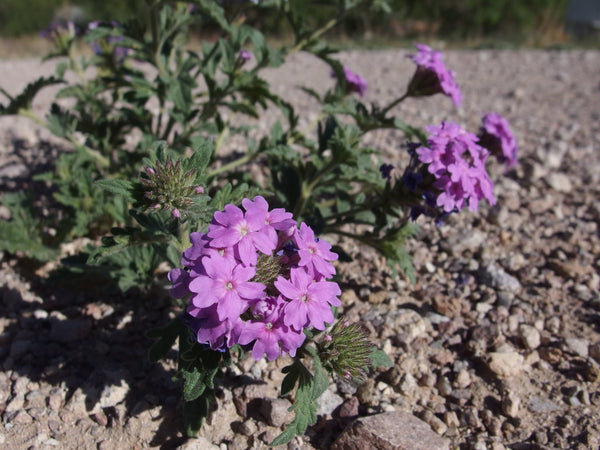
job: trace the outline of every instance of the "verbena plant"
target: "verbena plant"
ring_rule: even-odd
[[[490,152],[509,167],[516,163],[516,144],[505,120],[497,114],[486,114],[478,137],[449,121],[420,130],[392,115],[394,106],[408,98],[443,93],[459,106],[462,94],[440,54],[421,44],[412,58],[416,66],[404,90],[384,105],[366,105],[359,100],[367,88],[366,80],[335,59],[335,50],[320,38],[350,11],[365,7],[386,9],[385,0],[338,0],[335,18],[315,30],[307,29],[300,15],[284,0],[248,2],[197,0],[193,2],[148,0],[148,15],[125,23],[93,22],[83,31],[71,24],[55,25],[47,33],[55,41],[56,74],[30,83],[20,95],[8,98],[0,113],[28,116],[71,144],[72,150],[61,153],[53,171],[37,177],[50,183],[62,215],[42,225],[31,207],[31,198],[21,194],[5,194],[2,201],[12,212],[12,220],[0,223],[0,249],[39,260],[55,258],[60,244],[84,236],[97,241],[81,255],[89,265],[104,268],[122,291],[154,283],[156,270],[164,262],[170,264],[169,280],[175,308],[183,311],[169,324],[148,334],[157,340],[149,352],[153,362],[163,358],[177,341],[179,346],[178,369],[182,383],[187,434],[197,434],[214,395],[214,380],[231,360],[251,348],[254,359],[274,359],[286,353],[292,358],[282,385],[282,395],[293,395],[295,419],[272,444],[284,443],[316,421],[317,400],[328,386],[328,372],[360,383],[372,368],[391,365],[389,358],[368,341],[362,327],[335,318],[341,288],[331,279],[337,273],[332,261],[350,258],[345,251],[315,237],[324,234],[345,236],[372,247],[384,255],[392,271],[414,279],[414,271],[403,243],[417,232],[414,220],[422,214],[439,220],[466,207],[475,211],[480,200],[496,203],[485,165]],[[334,86],[323,94],[310,86],[299,87],[319,102],[322,114],[312,128],[299,128],[300,119],[291,103],[275,93],[260,75],[263,68],[280,66],[289,54],[306,51],[330,66]],[[244,23],[245,12],[275,9],[294,31],[294,44],[273,49],[258,30]],[[379,149],[364,145],[365,134],[384,127],[403,131],[410,161],[402,168],[383,163]],[[268,133],[255,140],[251,122],[239,120],[242,115],[257,118],[268,108],[278,108],[281,114]],[[32,101],[43,87],[61,85],[48,115],[41,119],[32,111]],[[194,51],[186,45],[191,26],[221,30],[219,38]],[[222,151],[234,135],[242,135],[247,145],[240,155]],[[249,175],[248,167],[256,164],[268,175],[262,185]],[[92,56],[76,57],[81,45],[90,45]]]

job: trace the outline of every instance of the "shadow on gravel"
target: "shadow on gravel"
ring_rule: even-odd
[[[153,445],[169,448],[185,442],[178,386],[171,380],[175,373],[174,353],[169,355],[170,363],[167,367],[149,362],[147,355],[152,341],[144,335],[150,329],[163,325],[169,320],[170,300],[163,294],[113,294],[102,290],[102,286],[88,285],[88,289],[51,289],[47,286],[38,285],[25,292],[5,287],[0,287],[0,317],[8,319],[1,335],[0,361],[4,372],[12,372],[12,381],[17,376],[51,386],[46,402],[49,409],[72,412],[76,419],[87,416],[105,427],[124,426],[135,415],[142,421],[162,422],[158,433],[154,433]]]

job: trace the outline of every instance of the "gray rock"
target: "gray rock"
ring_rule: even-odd
[[[505,272],[503,268],[493,263],[492,264],[488,264],[482,267],[480,271],[480,276],[483,283],[499,291],[516,292],[520,290],[521,288],[520,282],[513,276]]]
[[[529,325],[521,324],[518,329],[519,333],[519,337],[524,346],[529,350],[533,350],[539,347],[541,342],[541,338],[540,333],[535,327]]]
[[[400,383],[398,384],[398,388],[402,394],[406,395],[410,395],[414,392],[417,387],[417,382],[413,376],[409,373],[407,373],[402,376]]]
[[[558,172],[549,174],[546,180],[549,186],[553,189],[558,192],[568,193],[572,191],[573,187],[570,179],[568,175]]]
[[[448,426],[439,418],[429,410],[425,410],[419,417],[426,422],[432,429],[435,432],[440,435],[442,435],[448,430]]]
[[[125,380],[120,380],[120,383],[117,385],[112,385],[106,386],[103,390],[100,395],[100,406],[103,408],[112,407],[123,401],[130,390],[129,386]]]
[[[587,339],[575,338],[566,338],[565,341],[564,350],[570,353],[586,358],[588,357],[589,349],[589,342]]]
[[[596,362],[600,363],[600,342],[598,342],[588,347],[590,348],[589,349],[589,354]]]
[[[199,436],[194,438],[190,439],[184,444],[178,447],[177,446],[177,450],[218,450],[221,448],[218,446],[213,444],[208,440],[205,437]]]
[[[523,371],[524,357],[516,352],[490,352],[489,357],[488,366],[490,370],[499,376],[506,378],[518,375]]]
[[[271,399],[273,398],[267,398],[261,403],[260,412],[268,424],[272,426],[279,427],[292,421],[294,417],[294,414],[288,410],[291,405],[289,400],[281,398]]]
[[[319,398],[317,401],[317,415],[331,415],[335,409],[343,403],[343,398],[338,395],[334,393],[328,388]]]
[[[416,312],[410,309],[401,309],[396,311],[392,311],[385,316],[386,327],[384,332],[381,337],[384,339],[388,337],[392,337],[392,340],[409,344],[419,337],[426,335],[427,331],[427,325],[421,316]]]
[[[459,255],[468,250],[472,252],[477,251],[487,238],[486,234],[479,230],[470,229],[454,234],[452,234],[440,242],[440,247],[447,252],[454,255]]]
[[[531,411],[535,413],[547,413],[559,410],[560,409],[558,405],[549,399],[542,397],[536,396],[532,396],[529,400],[527,407]]]
[[[351,397],[343,402],[339,410],[339,418],[356,418],[359,414],[359,409],[360,403],[357,397]]]
[[[331,446],[331,450],[371,450],[375,449],[418,450],[449,450],[449,442],[438,435],[423,421],[409,413],[401,411],[394,411],[360,418],[351,423]]]
[[[502,412],[508,417],[515,418],[519,415],[520,400],[519,396],[513,391],[506,391],[503,396],[501,406],[502,404]]]

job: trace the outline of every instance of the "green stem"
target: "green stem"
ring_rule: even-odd
[[[293,216],[299,218],[304,210],[315,188],[319,182],[321,178],[331,171],[332,169],[336,167],[336,163],[334,161],[330,161],[325,167],[315,174],[311,181],[308,185],[304,181],[302,184],[302,189],[301,196],[299,201],[294,209]]]
[[[227,123],[221,132],[220,132],[215,144],[215,154],[217,153],[224,143],[227,137],[229,130],[228,124]]]
[[[208,177],[211,178],[224,172],[226,172],[251,161],[257,156],[257,153],[249,153],[236,160],[230,162],[220,167],[215,169],[208,174]]]
[[[385,108],[382,110],[382,114],[384,114],[384,115],[395,106],[400,103],[408,97],[408,92],[406,92],[406,93],[391,103]]]
[[[319,38],[321,36],[339,23],[343,17],[343,14],[335,18],[331,19],[321,28],[312,33],[309,37],[303,39],[294,46],[288,53],[292,53],[303,50],[303,49],[311,40]]]
[[[321,112],[316,119],[312,121],[308,124],[301,130],[299,131],[299,135],[303,137],[323,118],[325,114]],[[297,140],[292,136],[291,135],[287,141],[287,145],[292,145]]]
[[[34,112],[30,109],[19,109],[18,114],[18,115],[29,118],[30,119],[39,125],[45,128],[48,128],[48,124],[42,119],[36,116]]]
[[[372,240],[367,238],[363,235],[348,232],[338,229],[335,227],[324,227],[322,234],[331,233],[336,234],[356,240],[377,250],[379,250]]]

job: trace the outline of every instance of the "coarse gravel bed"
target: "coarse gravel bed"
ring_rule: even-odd
[[[304,437],[293,440],[287,448],[328,448],[352,417],[404,410],[422,419],[454,449],[599,448],[600,437],[600,50],[445,51],[446,66],[455,70],[465,99],[458,110],[443,96],[407,100],[395,110],[408,123],[422,127],[451,119],[476,133],[483,113],[496,111],[508,118],[520,146],[519,167],[505,175],[500,167],[493,171],[497,206],[481,205],[479,212],[454,215],[438,227],[421,217],[419,237],[409,244],[417,273],[415,285],[391,275],[380,257],[367,249],[351,247],[356,261],[338,265],[343,286],[343,315],[361,320],[396,364],[361,387],[335,381],[324,395],[317,424]],[[174,360],[151,365],[145,356],[150,343],[144,331],[164,323],[173,314],[167,301],[155,293],[136,298],[115,297],[77,284],[52,291],[39,282],[43,274],[29,271],[6,254],[0,258],[0,416],[0,447],[14,449],[79,448],[83,449],[176,448],[266,448],[286,420],[290,399],[276,400],[284,360],[272,364],[247,358],[231,368],[219,394],[218,407],[195,440],[183,438],[178,386],[172,382]],[[50,169],[57,154],[68,146],[25,118],[0,117],[0,186],[5,191],[29,188],[32,175]],[[366,78],[370,86],[364,101],[381,104],[402,94],[414,67],[403,50],[344,52],[342,62]],[[275,90],[296,105],[308,123],[319,114],[313,99],[295,87],[301,84],[318,86],[323,92],[332,82],[327,67],[310,55],[296,54],[282,67],[265,73]],[[0,60],[0,86],[14,94],[39,75],[53,73],[53,64],[29,60]],[[399,133],[379,131],[367,137],[392,163],[403,157],[403,137]],[[54,88],[47,88],[33,106],[40,115],[49,108]],[[269,111],[257,124],[261,133],[277,116]]]

